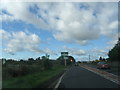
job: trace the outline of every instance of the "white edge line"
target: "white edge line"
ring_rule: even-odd
[[[54,88],[54,90],[56,90],[60,84],[63,77],[69,69],[68,70],[67,69],[61,77],[60,77],[58,82]]]
[[[57,84],[56,83],[55,89],[58,88],[59,84],[60,84],[63,77],[65,73],[59,78],[59,80]]]

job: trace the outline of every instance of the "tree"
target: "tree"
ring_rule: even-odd
[[[44,56],[41,57],[43,60],[47,58]]]
[[[20,59],[20,62],[23,62],[23,59]]]
[[[110,62],[111,61],[120,61],[120,37],[116,45],[110,50],[108,54]]]
[[[39,56],[38,58],[35,59],[37,60],[41,60]]]
[[[73,56],[68,56],[70,61],[71,61],[71,59],[74,64],[76,62]]]
[[[58,57],[57,59],[61,65],[64,65],[65,64],[63,56]]]
[[[104,59],[103,57],[102,61],[106,61],[105,57]]]
[[[73,56],[68,56],[68,59],[65,61],[67,61],[67,65],[71,65],[71,64],[75,63],[75,60]]]
[[[28,58],[28,64],[30,64],[30,65],[34,63],[34,59],[32,58]]]
[[[78,63],[81,63],[81,61],[78,61]]]
[[[102,57],[100,57],[99,60],[102,60]]]
[[[48,60],[50,56],[51,55],[46,54],[45,58],[46,57]]]
[[[69,65],[76,62],[75,61],[75,60],[73,56],[68,56],[68,59],[66,61],[67,65]],[[61,56],[56,60],[59,60],[61,65],[64,65],[65,63],[64,57],[62,56]]]
[[[43,63],[44,67],[44,69],[46,69],[47,70],[52,68],[52,64],[49,59],[44,59]]]
[[[32,58],[28,58],[28,61],[34,61],[34,59]]]

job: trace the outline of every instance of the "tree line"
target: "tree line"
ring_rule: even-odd
[[[117,44],[115,44],[115,46],[110,50],[108,54],[110,62],[111,61],[120,61],[120,39],[119,37]]]
[[[22,59],[19,61],[11,59],[5,60],[7,59],[1,59],[5,61],[5,62],[2,66],[2,72],[3,80],[6,79],[13,77],[17,77],[22,76],[29,74],[36,73],[37,72],[41,72],[45,70],[49,70],[52,69],[53,65],[54,61],[53,63],[54,60],[51,60],[45,57],[40,58],[41,57],[36,58],[35,60],[32,58],[28,58],[28,60],[24,60]]]
[[[13,77],[17,77],[22,76],[29,74],[38,72],[42,72],[46,70],[52,70],[53,67],[59,65],[64,65],[64,59],[60,57],[62,56],[60,56],[57,60],[53,60],[49,59],[49,55],[47,55],[45,56],[39,57],[35,59],[31,58],[28,58],[28,60],[24,60],[22,59],[18,61],[17,60],[9,59],[7,60],[3,58],[3,59],[1,60],[6,61],[3,65],[2,68],[3,80],[6,79]],[[75,61],[75,60],[72,56],[68,56],[70,57],[67,59],[67,65],[71,65],[73,61],[74,63]],[[71,59],[72,61],[72,62],[70,61]]]

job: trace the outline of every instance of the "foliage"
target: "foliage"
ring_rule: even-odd
[[[52,64],[49,59],[44,59],[43,64],[44,62],[44,69],[46,70],[47,68],[47,70],[52,68]]]
[[[51,69],[52,67],[52,60],[46,59],[40,59],[38,56],[37,60],[32,59],[34,58],[29,58],[28,61],[20,60],[21,61],[10,60],[6,60],[6,62],[3,66],[2,68],[3,70],[3,80],[6,79],[8,79],[12,77],[17,77],[22,76],[33,73],[37,72],[41,72],[45,70]]]
[[[76,61],[79,63],[81,63],[81,61]]]
[[[3,76],[3,80],[6,80],[11,78],[15,78],[27,75],[38,72],[42,72],[44,71],[53,69],[53,66],[58,65],[58,66],[60,65],[64,65],[64,61],[63,57],[59,57],[58,60],[51,60],[47,58],[44,56],[40,57],[42,58],[39,57],[34,60],[33,58],[28,58],[28,60],[24,60],[22,59],[19,61],[14,60],[12,59],[6,60],[6,61],[5,65],[4,63],[2,68],[3,72],[2,74]],[[70,65],[75,62],[75,61],[74,57],[70,56],[67,57],[69,58],[65,61],[67,61],[67,65]],[[72,62],[70,61],[72,58]]]
[[[40,88],[43,84],[44,83],[57,75],[64,71],[65,67],[63,66],[56,66],[51,70],[45,70],[42,72],[30,73],[32,74],[27,75],[14,78],[9,78],[11,79],[5,80],[3,82],[3,89],[6,88],[14,88],[12,89],[17,88],[32,88],[30,89],[39,87]]]
[[[99,60],[102,60],[102,57],[100,57]]]
[[[75,63],[75,60],[73,56],[68,56],[68,57],[67,61],[66,59],[67,65],[72,65],[70,64]],[[65,60],[64,62],[64,58],[65,57],[61,56],[56,60],[59,60],[61,65],[65,65],[64,64]]]
[[[108,54],[110,61],[120,61],[120,37],[119,40],[115,46],[110,50]]]
[[[44,56],[42,56],[42,59],[46,59],[46,57]]]
[[[100,61],[106,61],[106,59],[101,57],[100,56],[99,60],[95,60],[99,62]]]
[[[39,57],[37,58],[36,59],[36,60],[40,60],[40,57]]]
[[[33,58],[29,58],[28,61],[34,61],[34,59]]]
[[[71,59],[73,63],[76,62],[73,56],[69,56],[69,62]]]

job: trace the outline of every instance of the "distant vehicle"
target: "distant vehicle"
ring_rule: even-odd
[[[78,66],[78,63],[73,64],[76,66]]]
[[[98,62],[97,67],[99,69],[110,69],[110,65],[106,62]]]

